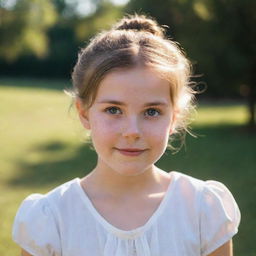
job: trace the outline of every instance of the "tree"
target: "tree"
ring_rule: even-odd
[[[0,42],[0,75],[11,76],[26,76],[54,78],[70,78],[70,74],[75,63],[79,47],[83,47],[88,42],[90,37],[100,30],[110,27],[116,20],[122,16],[123,10],[123,6],[114,6],[110,0],[90,0],[86,1],[80,0],[74,0],[70,1],[64,0],[20,0],[15,2],[11,0],[13,4],[9,7],[6,3],[10,0],[0,1],[0,31],[1,35]],[[80,7],[86,2],[89,7],[83,14]]]
[[[20,0],[11,6],[7,6],[5,1],[0,1],[0,32],[1,36],[0,41],[0,57],[8,61],[13,61],[21,54],[25,52],[31,52],[39,57],[46,56],[48,47],[47,29],[56,22],[57,16],[53,5],[50,0]]]

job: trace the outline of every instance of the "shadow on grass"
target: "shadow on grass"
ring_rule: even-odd
[[[30,150],[32,152],[44,154],[47,153],[47,155],[51,154],[55,155],[56,153],[63,152],[69,148],[70,156],[66,156],[67,154],[63,157],[57,157],[57,160],[51,160],[37,163],[33,164],[26,161],[18,161],[17,163],[18,169],[14,178],[10,180],[9,185],[16,187],[18,186],[35,187],[39,188],[53,184],[59,183],[59,184],[75,177],[80,177],[84,176],[92,170],[96,163],[96,156],[95,152],[91,149],[89,145],[82,145],[81,147],[70,150],[69,146],[61,142],[56,142],[40,145]]]

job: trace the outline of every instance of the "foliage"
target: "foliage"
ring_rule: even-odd
[[[42,57],[47,54],[48,44],[47,29],[55,23],[57,19],[57,13],[56,13],[53,5],[50,0],[20,0],[10,9],[5,8],[5,1],[0,1],[0,32],[1,36],[0,43],[0,56],[8,61],[13,61],[21,54],[25,52],[31,52],[38,57]]]
[[[5,37],[9,37],[7,29],[2,33],[7,36],[2,37],[2,51],[3,55],[0,54],[0,73],[9,76],[13,75],[18,76],[47,77],[70,78],[70,74],[77,57],[77,53],[80,47],[84,47],[90,37],[94,35],[99,30],[107,28],[122,15],[122,7],[115,6],[107,1],[92,1],[95,5],[97,2],[97,9],[91,14],[86,16],[82,16],[74,10],[74,0],[72,4],[68,4],[63,0],[50,1],[54,6],[55,14],[57,18],[56,22],[50,26],[44,27],[44,31],[40,31],[40,27],[33,20],[31,21],[35,28],[40,35],[34,41],[34,36],[27,37],[29,43],[34,44],[43,37],[47,41],[40,41],[42,47],[43,51],[39,59],[32,54],[32,50],[25,48],[24,44],[19,44],[16,52],[12,44],[9,45]],[[22,31],[28,28],[20,22],[20,30],[13,34],[13,42],[20,42],[19,38],[22,34]],[[11,14],[15,18],[11,21],[17,26],[15,17],[17,6],[15,5],[13,10],[8,10],[3,8],[3,10]],[[38,10],[42,8],[41,3],[37,1],[36,5]],[[22,0],[20,4],[27,2],[31,2],[31,0]],[[11,52],[11,57],[7,58],[9,52]],[[10,63],[5,60],[14,60]],[[0,25],[0,29],[5,27]],[[43,42],[48,42],[48,44],[43,44]],[[27,15],[23,16],[27,19]]]

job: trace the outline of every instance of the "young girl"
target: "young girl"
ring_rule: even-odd
[[[90,44],[81,52],[73,72],[73,81],[75,102],[82,125],[91,132],[91,139],[98,157],[97,164],[90,174],[81,179],[76,178],[63,184],[46,194],[32,194],[23,201],[17,213],[13,228],[13,240],[22,247],[22,255],[47,256],[205,256],[232,256],[232,237],[236,234],[240,219],[239,209],[229,190],[222,184],[216,181],[203,181],[174,171],[167,173],[154,165],[166,150],[170,136],[185,129],[189,114],[193,106],[192,102],[194,93],[190,85],[190,64],[177,45],[165,37],[162,28],[153,20],[144,16],[135,15],[124,18],[109,31],[104,31],[91,40]]]

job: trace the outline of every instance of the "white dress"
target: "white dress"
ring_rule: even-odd
[[[157,209],[144,226],[128,231],[120,230],[109,223],[98,213],[80,185],[80,178],[76,178],[63,184],[46,194],[32,194],[23,201],[16,215],[13,227],[13,240],[29,253],[35,256],[162,256],[204,256],[209,254],[229,240],[237,233],[240,220],[240,214],[237,204],[229,191],[223,184],[216,181],[202,181],[177,172],[171,172],[171,182],[164,198]]]

